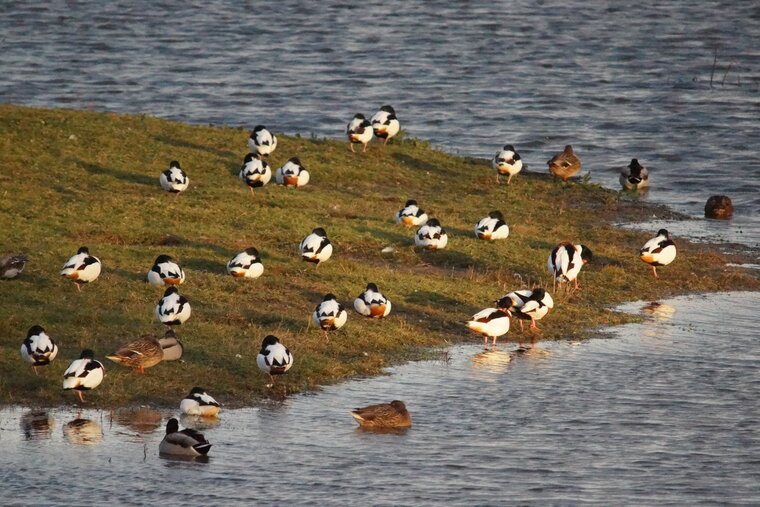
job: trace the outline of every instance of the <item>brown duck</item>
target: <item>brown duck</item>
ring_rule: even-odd
[[[410,428],[412,424],[410,415],[402,401],[395,400],[388,404],[378,404],[356,409],[350,412],[351,414],[361,427],[370,429],[385,428]]]
[[[105,356],[110,360],[117,363],[134,369],[140,373],[144,373],[144,369],[151,367],[159,363],[163,358],[163,350],[160,341],[153,337],[145,337],[120,347],[113,355]]]
[[[563,181],[567,181],[567,179],[577,174],[581,168],[581,164],[580,160],[575,154],[571,145],[566,145],[563,152],[557,154],[548,161],[549,171],[556,177],[561,177]]]

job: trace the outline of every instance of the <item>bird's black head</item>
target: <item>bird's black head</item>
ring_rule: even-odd
[[[83,350],[80,356],[80,359],[94,359],[94,352],[90,349],[86,349],[84,350]]]
[[[267,335],[262,342],[262,349],[263,349],[269,346],[279,343],[279,339],[276,336],[272,335]]]
[[[417,206],[417,201],[412,199],[410,199],[405,203],[405,207],[407,207],[413,205]]]
[[[377,287],[375,283],[368,283],[366,287],[366,290],[370,290],[375,292],[379,292]]]
[[[510,297],[505,296],[495,301],[494,303],[497,309],[504,311],[508,310],[512,307],[514,303]]]
[[[173,294],[177,294],[178,292],[178,290],[176,286],[170,286],[165,290],[163,298],[169,296]]]
[[[163,255],[159,255],[156,259],[155,264],[159,264],[167,262],[171,262],[173,261],[172,257],[168,255],[162,254]]]
[[[259,255],[259,253],[257,249],[253,247],[250,247],[245,249],[245,253],[251,256],[258,257]]]
[[[175,433],[179,431],[179,423],[177,419],[175,418],[170,418],[167,423],[166,428],[166,434],[168,434]]]
[[[253,137],[255,134],[264,130],[266,130],[266,127],[263,125],[258,125],[254,127],[254,128],[251,135]]]
[[[294,164],[300,166],[302,165],[298,157],[292,157],[287,161]]]
[[[664,236],[665,238],[669,238],[669,232],[665,229],[660,229],[657,234],[659,235],[657,236]]]
[[[255,154],[253,153],[248,153],[247,155],[246,153],[244,160],[244,164],[246,164],[250,162],[255,158]]]
[[[28,338],[32,336],[41,334],[45,332],[44,328],[38,325],[35,325],[30,328],[28,332],[27,337]]]
[[[203,394],[205,391],[205,389],[201,387],[195,386],[197,387],[193,387],[189,394],[189,395],[196,394]]]
[[[590,249],[584,245],[581,245],[581,259],[584,261],[588,262],[592,259],[592,255],[593,255]]]
[[[354,119],[362,120],[366,120],[365,116],[363,114],[359,113],[358,113],[354,115]]]
[[[170,168],[181,168],[180,165],[181,164],[177,161],[175,160],[170,162]]]
[[[379,109],[382,111],[384,111],[395,115],[395,111],[393,107],[389,105],[384,105]]]
[[[317,235],[321,237],[327,237],[326,232],[323,228],[319,227],[312,230],[312,233]]]
[[[488,216],[491,218],[497,219],[499,220],[503,220],[504,218],[501,212],[497,210],[496,210],[489,212]]]
[[[336,299],[335,294],[329,293],[323,297],[323,301],[337,300]]]
[[[83,246],[78,249],[77,254],[88,254],[89,256],[89,251],[88,247],[84,246]]]
[[[426,225],[433,227],[439,227],[441,226],[439,220],[435,218],[432,218],[428,220]]]
[[[508,144],[503,147],[503,151],[507,151],[516,152],[516,151],[513,146],[514,145]]]

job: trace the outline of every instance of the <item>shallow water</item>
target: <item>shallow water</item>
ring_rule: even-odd
[[[3,453],[4,494],[15,503],[69,504],[80,498],[111,499],[117,503],[206,504],[331,504],[416,505],[573,504],[583,502],[606,504],[760,504],[760,353],[753,314],[760,301],[760,294],[727,293],[715,295],[682,297],[657,304],[631,303],[622,309],[642,314],[645,322],[611,329],[612,338],[570,343],[539,343],[535,350],[508,359],[511,346],[485,355],[478,344],[455,345],[437,360],[409,364],[391,370],[389,376],[352,381],[256,408],[222,411],[220,420],[202,428],[213,445],[208,462],[180,461],[161,458],[157,451],[166,419],[176,414],[144,410],[133,416],[109,411],[57,409],[43,412],[11,407],[0,411],[0,447]],[[401,434],[379,434],[357,431],[348,409],[391,399],[404,399],[412,414],[414,427]]]
[[[265,8],[217,2],[51,2],[5,1],[0,8],[1,47],[0,102],[150,114],[186,122],[251,126],[262,122],[277,132],[343,138],[345,125],[356,111],[369,115],[384,103],[394,104],[407,133],[460,153],[488,158],[505,143],[515,144],[532,170],[546,171],[545,161],[569,142],[575,146],[593,180],[617,190],[617,169],[635,157],[651,169],[653,185],[646,198],[699,217],[710,194],[723,193],[733,197],[737,215],[729,222],[698,221],[695,235],[760,246],[760,166],[758,162],[760,66],[760,8],[753,2],[682,2],[590,3],[577,0],[550,2],[477,0],[468,2],[279,2]],[[693,232],[693,224],[682,232],[676,223],[671,231],[676,237]]]

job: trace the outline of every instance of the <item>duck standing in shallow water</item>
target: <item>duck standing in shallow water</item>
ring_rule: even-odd
[[[388,105],[383,105],[378,112],[373,115],[370,121],[375,136],[383,140],[383,147],[386,143],[400,131],[400,123],[392,106]]]
[[[168,255],[161,255],[156,258],[153,266],[147,275],[148,282],[155,285],[177,285],[182,284],[185,280],[185,274],[182,268]]]
[[[192,457],[207,455],[212,445],[206,439],[204,435],[193,429],[187,428],[179,431],[179,421],[175,418],[171,418],[167,423],[166,430],[166,434],[159,445],[159,454],[170,455]]]
[[[329,259],[333,251],[332,245],[323,228],[316,228],[299,244],[299,250],[303,261],[313,263],[317,265]]]
[[[73,361],[64,373],[63,388],[65,390],[73,389],[77,391],[81,402],[84,402],[82,391],[96,388],[102,381],[105,375],[105,368],[100,362],[94,359],[94,352],[88,348],[82,351],[79,359]]]
[[[478,239],[487,240],[506,239],[509,234],[509,228],[505,221],[503,216],[500,211],[495,210],[490,212],[487,217],[484,218],[477,222],[474,229],[475,234]]]
[[[264,268],[259,256],[258,250],[254,247],[250,247],[238,254],[227,263],[227,272],[232,276],[236,278],[250,278],[254,279],[260,277],[263,272]]]
[[[487,308],[473,315],[472,319],[466,323],[467,327],[474,331],[483,335],[485,348],[488,348],[488,337],[492,338],[492,346],[495,347],[497,338],[504,335],[509,331],[510,325],[510,313],[494,308]]]
[[[175,194],[175,198],[189,186],[189,178],[180,165],[178,161],[171,161],[169,169],[162,172],[159,178],[160,186],[166,191]]]
[[[428,220],[427,214],[420,208],[419,208],[416,200],[408,200],[405,204],[403,208],[396,213],[395,218],[396,222],[408,227],[424,225]]]
[[[398,400],[395,400],[389,403],[373,405],[361,408],[357,408],[350,413],[362,428],[369,429],[398,428],[407,428],[412,426],[411,417],[403,402]]]
[[[274,383],[274,379],[273,375],[279,375],[283,374],[289,370],[293,363],[293,357],[288,348],[281,344],[278,338],[272,335],[268,335],[263,340],[261,349],[257,357],[257,367],[268,375],[272,384]]]
[[[354,301],[354,307],[357,312],[366,317],[379,318],[387,316],[391,310],[391,303],[378,289],[375,283],[368,283],[364,292],[357,297]]]
[[[263,125],[256,125],[250,135],[248,141],[248,146],[250,150],[260,157],[265,157],[274,152],[277,146],[277,137],[273,134]]]
[[[201,387],[193,387],[189,394],[181,401],[180,406],[182,413],[189,415],[205,417],[215,417],[218,413],[221,405]]]
[[[163,296],[158,303],[156,307],[156,316],[159,322],[169,327],[181,325],[191,316],[191,307],[186,297],[180,295],[176,286],[169,286],[166,290]]]
[[[89,283],[97,279],[101,272],[101,261],[96,257],[89,254],[89,249],[85,246],[81,246],[76,255],[72,256],[64,265],[60,274],[61,275],[75,282],[78,291],[81,291],[81,284]]]
[[[640,250],[640,259],[652,266],[654,277],[659,278],[656,269],[657,266],[664,266],[670,264],[676,257],[677,251],[674,243],[669,237],[669,232],[665,229],[660,229],[655,237],[646,242]]]
[[[144,369],[154,366],[163,360],[163,349],[159,340],[152,337],[145,337],[137,340],[121,347],[113,354],[105,357],[123,366],[131,367],[135,371],[139,373],[144,373]]]
[[[507,185],[509,185],[512,177],[520,172],[523,167],[523,163],[519,154],[512,145],[505,145],[502,150],[498,151],[492,160],[492,167],[496,174],[496,184],[499,184],[499,175],[508,175]]]
[[[373,129],[371,123],[365,118],[363,114],[356,114],[350,122],[348,123],[346,131],[350,147],[350,151],[355,153],[354,144],[361,143],[363,146],[362,153],[366,153],[367,144],[371,141],[373,134]]]
[[[271,169],[267,163],[261,159],[255,158],[253,153],[249,153],[244,157],[244,162],[239,173],[240,178],[249,188],[252,195],[254,192],[254,188],[262,187],[268,183],[272,176]]]
[[[638,190],[649,186],[649,178],[648,169],[640,164],[634,157],[628,167],[622,170],[619,179],[622,186],[628,190]]]
[[[275,172],[275,182],[281,185],[297,188],[306,185],[310,179],[310,172],[304,168],[298,157],[292,157],[281,167]]]
[[[14,278],[20,273],[22,272],[26,264],[29,260],[25,255],[19,254],[14,255],[7,255],[1,258],[0,259],[0,277],[9,279]]]
[[[327,340],[329,341],[328,331],[333,331],[342,327],[347,322],[347,313],[344,308],[337,300],[333,294],[330,293],[325,295],[322,301],[316,307],[312,315],[312,320],[314,324],[322,329]]]
[[[553,176],[562,178],[563,181],[567,181],[567,179],[577,174],[581,168],[581,161],[574,152],[571,145],[566,145],[563,151],[555,155],[547,162],[549,170]]]
[[[442,227],[438,219],[433,218],[428,220],[426,224],[422,225],[415,234],[415,243],[416,245],[425,249],[433,250],[442,249],[446,247],[448,240],[448,236],[446,232]]]
[[[41,326],[35,325],[30,328],[24,341],[21,346],[20,352],[22,359],[32,364],[35,374],[39,375],[37,367],[47,365],[54,360],[58,352],[58,347]]]
[[[591,260],[593,255],[590,249],[583,244],[574,245],[568,242],[562,242],[551,253],[547,262],[549,270],[552,273],[555,283],[574,282],[576,290],[579,288],[577,277],[583,265]]]
[[[504,311],[510,311],[511,315],[519,319],[521,331],[523,330],[522,320],[531,320],[530,329],[538,329],[536,322],[544,317],[554,305],[551,295],[542,288],[535,289],[528,289],[511,292],[495,302],[496,307]]]

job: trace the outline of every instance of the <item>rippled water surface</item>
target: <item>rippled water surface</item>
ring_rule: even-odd
[[[697,230],[673,228],[674,235],[687,234],[760,245],[760,169],[757,141],[760,137],[760,9],[756,2],[584,2],[579,0],[498,2],[480,0],[465,2],[402,2],[398,1],[237,3],[219,2],[3,2],[0,8],[1,59],[0,102],[143,113],[189,122],[252,126],[261,122],[280,132],[342,137],[345,125],[355,112],[371,113],[385,103],[394,104],[407,134],[431,140],[448,150],[485,157],[507,142],[516,145],[532,170],[546,171],[545,161],[567,143],[574,144],[593,180],[618,189],[617,169],[635,157],[651,169],[653,186],[646,199],[669,204],[698,217],[709,194],[723,193],[733,197],[737,215],[728,223],[697,222]]]
[[[729,293],[709,296],[690,296],[654,304],[633,302],[623,309],[643,315],[644,323],[612,329],[612,338],[572,343],[539,343],[536,349],[522,354],[510,353],[511,346],[484,354],[478,345],[457,345],[438,360],[409,364],[392,370],[390,376],[350,382],[250,409],[222,411],[219,421],[199,426],[214,445],[207,462],[177,461],[158,457],[157,449],[170,411],[112,412],[7,408],[0,411],[0,443],[4,494],[18,504],[71,504],[82,498],[111,499],[114,503],[209,504],[332,504],[419,505],[570,504],[589,502],[608,504],[760,504],[760,355],[754,313],[760,302],[760,294]],[[404,400],[412,413],[414,426],[403,434],[379,434],[357,431],[348,409],[395,398]]]

